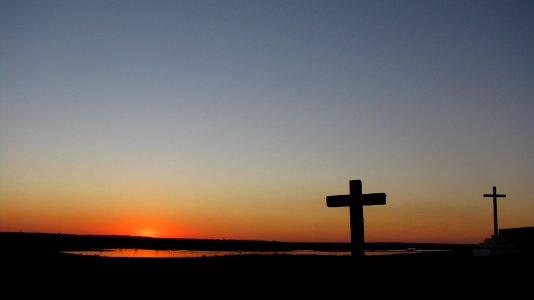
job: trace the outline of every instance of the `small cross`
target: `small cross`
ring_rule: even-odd
[[[497,236],[499,235],[498,223],[497,206],[497,198],[504,198],[507,196],[504,194],[497,194],[497,190],[495,186],[493,186],[493,193],[491,194],[485,194],[482,196],[493,198],[493,205],[494,225],[494,235]]]
[[[364,247],[364,227],[363,206],[374,205],[386,205],[386,193],[362,194],[362,182],[359,180],[352,180],[349,182],[350,190],[350,195],[339,195],[327,196],[326,200],[328,207],[343,207],[350,206],[351,245],[352,256],[365,256]]]

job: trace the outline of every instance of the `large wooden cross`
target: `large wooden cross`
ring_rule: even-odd
[[[499,235],[498,223],[497,206],[497,198],[504,198],[507,196],[504,194],[497,194],[497,189],[494,185],[493,187],[493,193],[491,194],[486,194],[482,195],[485,197],[489,197],[493,198],[493,205],[494,225],[494,235],[497,236]]]
[[[350,195],[337,195],[327,196],[326,200],[328,207],[350,207],[351,246],[352,256],[365,256],[364,247],[364,227],[363,206],[374,205],[386,205],[386,194],[384,193],[362,194],[362,182],[359,180],[352,180],[349,182],[350,188]]]

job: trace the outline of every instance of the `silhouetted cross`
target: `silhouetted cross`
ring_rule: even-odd
[[[489,197],[493,198],[493,205],[494,225],[494,235],[497,236],[499,235],[498,223],[497,206],[497,198],[504,198],[507,196],[504,194],[497,194],[497,190],[495,186],[493,186],[493,193],[491,194],[486,194],[482,195],[485,197]]]
[[[362,194],[362,182],[359,180],[352,180],[349,182],[350,188],[350,195],[339,195],[327,196],[326,200],[328,207],[343,207],[350,206],[351,247],[352,256],[365,256],[364,247],[364,227],[363,206],[374,205],[386,205],[386,194],[384,193]]]

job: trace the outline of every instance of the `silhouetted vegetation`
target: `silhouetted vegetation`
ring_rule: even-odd
[[[5,252],[10,249],[14,251],[30,251],[34,252],[38,249],[44,252],[52,252],[72,250],[84,250],[112,248],[129,248],[163,250],[196,250],[229,251],[237,250],[248,251],[278,251],[301,250],[332,251],[350,251],[350,243],[325,243],[291,242],[244,240],[183,239],[171,238],[153,238],[147,237],[125,236],[82,235],[62,234],[23,233],[0,233],[0,240]],[[450,250],[457,251],[472,250],[473,245],[421,243],[367,243],[365,246],[367,250],[399,250],[408,248]]]

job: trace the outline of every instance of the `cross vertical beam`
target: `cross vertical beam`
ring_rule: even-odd
[[[386,194],[382,193],[364,194],[362,192],[362,182],[359,180],[351,180],[349,183],[350,191],[349,195],[337,195],[327,196],[326,199],[328,207],[344,207],[348,206],[350,209],[351,244],[351,253],[353,257],[363,256],[365,255],[364,242],[365,242],[364,235],[364,225],[363,206],[376,205],[382,205],[386,204]]]
[[[497,198],[504,198],[507,196],[504,194],[497,194],[497,190],[496,186],[493,186],[493,193],[491,194],[486,194],[482,195],[485,197],[489,197],[493,198],[493,209],[494,229],[494,236],[498,236],[499,235],[498,222],[497,203]]]
[[[351,252],[352,256],[365,256],[364,243],[364,226],[363,205],[350,205],[350,218],[351,240]],[[357,198],[361,198],[362,194],[362,182],[359,180],[351,180],[349,183],[350,196]]]
[[[498,236],[499,235],[498,222],[497,203],[497,199],[495,195],[493,198],[493,208],[494,226],[494,235]],[[493,190],[493,194],[496,195],[496,188],[494,185]]]

